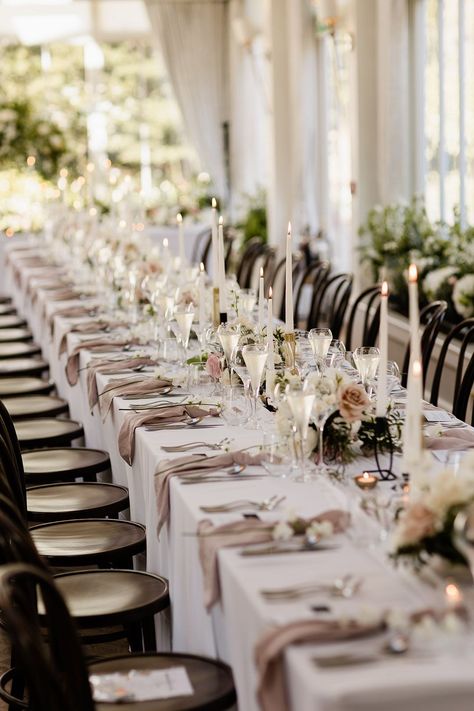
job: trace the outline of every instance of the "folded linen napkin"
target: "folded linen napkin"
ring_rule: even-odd
[[[97,307],[89,305],[80,305],[82,306],[65,307],[54,310],[49,317],[48,322],[52,335],[54,335],[54,320],[57,315],[64,318],[73,318],[91,316],[95,314]]]
[[[134,457],[135,441],[135,430],[140,427],[146,424],[151,425],[156,424],[177,423],[182,422],[189,418],[211,416],[218,416],[218,410],[214,409],[204,409],[196,405],[171,405],[168,407],[165,406],[159,409],[136,413],[126,416],[120,429],[118,441],[120,454],[126,463],[131,465]]]
[[[144,394],[155,393],[159,396],[160,392],[171,385],[171,381],[149,377],[140,377],[132,380],[129,377],[111,381],[97,398],[102,419],[105,420],[110,410],[114,398],[126,395],[135,395],[139,396]],[[91,407],[95,406],[92,403]]]
[[[205,473],[223,469],[234,464],[248,465],[253,464],[259,465],[262,460],[262,454],[252,455],[244,451],[228,452],[209,457],[201,454],[188,455],[184,457],[164,460],[160,463],[155,474],[155,489],[157,501],[158,517],[158,527],[157,532],[159,536],[162,527],[169,519],[170,508],[169,493],[170,479],[177,475]]]
[[[380,633],[384,627],[383,622],[364,624],[356,621],[318,620],[305,619],[269,629],[260,639],[255,650],[255,660],[257,668],[258,677],[257,697],[262,711],[287,711],[289,707],[283,664],[283,652],[288,645],[294,644],[335,642],[361,638]]]
[[[94,334],[106,330],[112,330],[124,325],[122,321],[110,321],[97,319],[99,320],[93,320],[73,325],[64,333],[60,342],[58,355],[61,356],[66,351],[67,345],[67,333]]]
[[[462,450],[474,447],[474,430],[467,428],[451,428],[438,437],[425,437],[425,442],[428,449],[433,450]]]
[[[245,519],[215,527],[209,519],[200,522],[198,526],[199,546],[199,555],[203,572],[205,605],[208,610],[217,602],[220,596],[220,589],[217,560],[217,554],[220,548],[241,546],[260,543],[271,542],[273,538],[272,531],[275,524],[262,521],[254,521],[250,524]],[[344,531],[349,525],[350,517],[347,512],[335,509],[323,512],[306,523],[328,521],[332,523],[334,532],[338,533]],[[235,452],[234,455],[242,455],[242,452]],[[158,505],[160,506],[161,501],[158,497]]]
[[[130,339],[113,340],[110,338],[100,338],[98,339],[89,339],[77,345],[68,357],[65,370],[68,382],[71,386],[75,385],[78,381],[79,363],[79,359],[80,351],[84,349],[90,350],[94,352],[109,352],[117,350],[122,350],[124,346],[131,344]]]
[[[62,288],[48,292],[48,301],[54,301],[52,302],[61,301],[66,301],[80,298],[80,293],[73,289],[69,287]]]

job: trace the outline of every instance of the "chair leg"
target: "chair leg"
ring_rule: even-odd
[[[18,671],[16,658],[15,647],[12,645],[11,654],[11,666],[16,672],[12,674],[10,695],[16,699],[23,700],[25,692],[25,687],[23,675]],[[9,711],[17,711],[21,708],[17,704],[11,703],[9,705]]]
[[[154,618],[153,616],[143,621],[142,625],[144,645],[144,650],[148,652],[156,652],[157,650]]]
[[[129,644],[130,652],[134,653],[138,653],[143,651],[142,631],[139,623],[135,625],[131,625],[126,628],[126,633],[127,639]]]

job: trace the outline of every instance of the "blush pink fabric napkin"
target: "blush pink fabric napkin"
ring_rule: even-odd
[[[96,312],[96,307],[83,305],[84,306],[66,307],[55,310],[49,317],[48,322],[52,335],[54,335],[54,320],[57,315],[64,318],[73,318],[89,316],[90,317],[94,316]]]
[[[218,569],[217,552],[223,547],[234,547],[262,543],[271,542],[273,525],[263,521],[254,521],[250,524],[245,519],[215,527],[209,519],[200,522],[198,526],[199,548],[199,555],[203,573],[204,585],[204,601],[208,610],[217,602],[220,596],[220,587]],[[349,526],[350,516],[347,512],[340,510],[328,510],[313,518],[306,523],[314,522],[331,521],[335,533],[342,532]]]
[[[98,397],[99,408],[103,420],[105,420],[110,410],[114,398],[126,395],[138,395],[155,393],[158,397],[163,390],[171,385],[170,381],[159,379],[152,377],[138,377],[132,380],[129,377],[116,380],[110,382]]]
[[[110,322],[98,319],[73,325],[66,331],[62,337],[59,347],[58,355],[61,356],[66,351],[67,345],[67,337],[68,333],[93,334],[98,334],[101,332],[112,330],[124,325],[122,321],[116,321]]]
[[[81,350],[86,349],[98,353],[102,352],[106,353],[118,350],[122,350],[124,346],[131,343],[129,339],[122,339],[120,340],[108,338],[100,338],[98,339],[89,339],[77,345],[68,357],[65,370],[68,382],[70,386],[77,385],[79,369],[79,357]]]
[[[262,711],[288,711],[289,703],[285,681],[283,654],[286,647],[292,644],[311,644],[336,642],[366,637],[383,632],[384,626],[382,622],[376,624],[364,625],[356,621],[320,620],[305,619],[269,629],[260,639],[255,650],[255,659],[258,676],[257,698]]]
[[[162,461],[155,473],[155,489],[157,501],[158,517],[158,526],[157,531],[158,535],[169,519],[170,508],[169,493],[170,480],[173,476],[210,472],[223,469],[234,464],[248,465],[253,464],[260,464],[262,460],[262,454],[253,455],[243,451],[235,451],[212,456],[197,454]],[[212,414],[218,414],[214,410]]]
[[[118,441],[120,454],[126,463],[130,465],[133,463],[135,444],[135,430],[145,424],[150,425],[156,424],[179,423],[191,417],[204,417],[209,415],[214,416],[218,415],[218,411],[213,409],[204,409],[196,405],[170,405],[172,406],[141,412],[126,416],[119,433],[119,437]]]
[[[452,428],[447,430],[439,437],[425,437],[425,442],[428,449],[433,450],[461,450],[474,447],[474,431],[469,428]]]

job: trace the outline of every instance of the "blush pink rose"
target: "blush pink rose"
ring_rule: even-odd
[[[340,393],[339,411],[343,418],[348,422],[354,422],[361,419],[365,410],[370,403],[369,397],[362,386],[352,384],[343,388]]]
[[[206,365],[206,371],[214,380],[218,380],[220,378],[222,371],[221,364],[221,360],[218,354],[214,353],[210,353],[207,360]]]
[[[415,503],[409,507],[403,515],[401,523],[400,539],[399,544],[406,545],[415,544],[425,538],[434,535],[436,531],[435,518],[433,512],[421,503]]]

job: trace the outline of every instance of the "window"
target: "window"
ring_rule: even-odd
[[[414,11],[415,85],[415,101],[420,102],[417,114],[418,128],[416,150],[418,154],[416,188],[424,190],[429,217],[434,220],[440,219],[453,222],[453,209],[459,209],[462,224],[474,223],[474,76],[470,69],[474,61],[474,0],[414,0]]]

